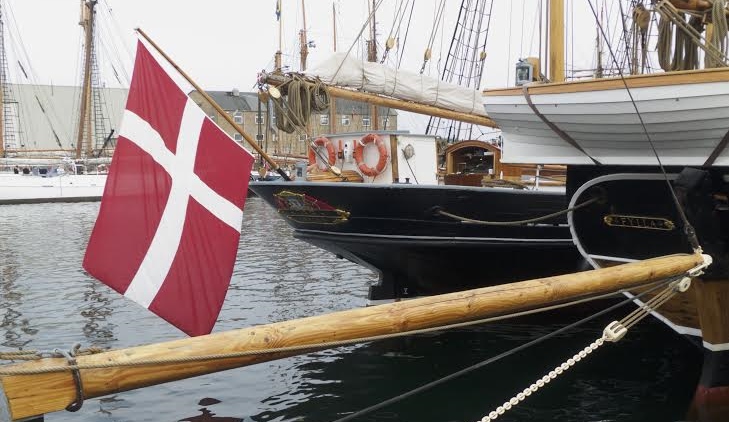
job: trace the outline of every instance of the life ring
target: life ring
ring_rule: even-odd
[[[353,153],[354,158],[360,171],[365,175],[373,177],[379,175],[385,168],[389,159],[389,152],[382,137],[375,134],[368,134],[356,143]],[[364,161],[364,151],[366,144],[374,143],[378,150],[379,156],[379,160],[374,168],[367,165]]]
[[[329,166],[335,165],[336,161],[336,153],[332,141],[325,137],[319,137],[313,141],[313,145],[309,146],[308,153],[309,165],[312,166],[317,164],[317,155],[315,149],[322,147],[326,148],[328,157],[327,157]],[[325,170],[327,169],[327,165],[323,167],[319,166],[320,169]]]

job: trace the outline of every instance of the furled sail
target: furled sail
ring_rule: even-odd
[[[315,68],[305,73],[309,76],[317,77],[327,84],[355,88],[368,92],[385,95],[400,99],[444,108],[460,112],[487,116],[482,101],[481,93],[477,90],[464,87],[412,72],[396,70],[374,62],[368,62],[349,56],[345,53],[336,53]]]

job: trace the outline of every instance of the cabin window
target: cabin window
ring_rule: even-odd
[[[234,117],[234,122],[237,124],[242,124],[243,122],[243,117],[241,113],[237,112],[236,112],[233,117]]]
[[[365,128],[369,128],[371,124],[371,122],[370,117],[363,117],[362,120],[362,127]]]
[[[263,124],[265,123],[265,119],[263,115],[256,115],[255,119],[255,123],[258,124]]]
[[[320,125],[324,126],[328,126],[329,124],[329,116],[324,114],[320,115]]]
[[[234,140],[238,141],[242,141],[242,137],[241,134],[237,133],[235,133],[234,136]]]
[[[341,119],[341,125],[344,126],[349,126],[350,124],[350,120],[349,116],[345,115],[343,115]]]

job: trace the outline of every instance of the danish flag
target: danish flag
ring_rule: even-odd
[[[225,133],[182,91],[141,42],[138,42],[134,71],[118,140],[106,184],[98,216],[86,250],[83,266],[89,274],[168,321],[189,335],[210,334],[222,306],[232,274],[238,247],[244,205],[253,156]]]

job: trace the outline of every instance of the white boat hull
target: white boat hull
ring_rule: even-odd
[[[68,174],[54,177],[44,177],[33,175],[0,174],[0,204],[34,203],[45,202],[99,201],[102,197],[107,175],[103,174],[73,175]]]
[[[656,165],[657,161],[646,135],[647,131],[663,164],[702,166],[729,131],[729,72],[712,72],[710,82],[700,82],[700,76],[693,82],[679,84],[671,83],[671,75],[659,74],[660,82],[652,86],[634,86],[628,91],[614,80],[598,80],[590,82],[595,89],[588,89],[587,84],[562,84],[550,92],[542,86],[529,87],[531,100],[539,113],[574,140],[585,152],[580,151],[553,131],[531,108],[521,90],[485,92],[486,111],[499,125],[503,132],[504,144],[502,161],[510,163],[565,164],[594,164],[587,154],[604,165]],[[729,165],[729,151],[721,152],[713,163],[714,167]],[[650,76],[639,79],[642,85],[650,85]],[[602,81],[611,85],[610,90],[600,86]],[[686,80],[686,72],[677,75]],[[717,81],[725,77],[727,81]]]

